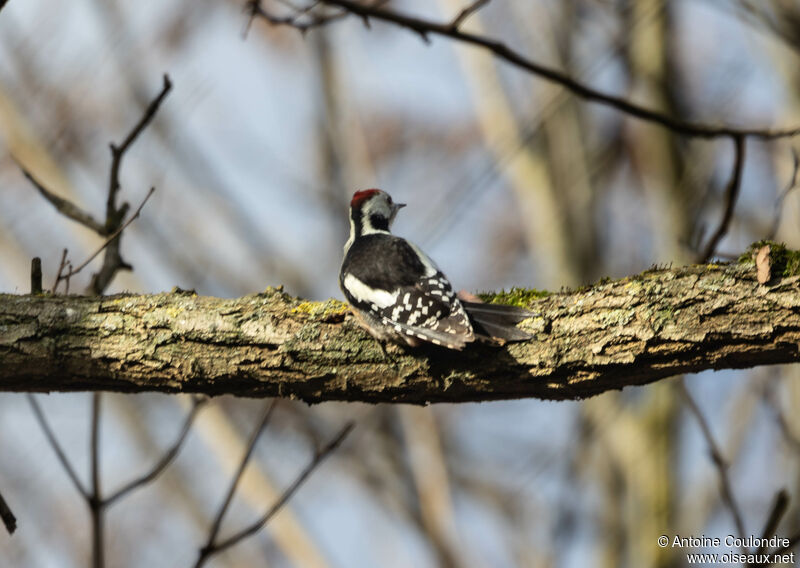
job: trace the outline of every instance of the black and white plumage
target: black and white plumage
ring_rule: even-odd
[[[389,228],[402,204],[395,203],[387,193],[376,189],[355,192],[350,205],[350,236],[344,248],[344,256],[339,279],[340,288],[364,327],[380,341],[390,341],[415,346],[423,341],[458,350],[478,338],[496,338],[508,340],[529,339],[529,334],[515,327],[516,323],[535,314],[521,308],[466,302],[459,299],[445,276],[428,256],[413,244],[390,233]]]

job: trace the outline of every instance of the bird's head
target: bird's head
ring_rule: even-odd
[[[350,203],[351,237],[355,237],[377,232],[388,232],[391,225],[399,209],[405,206],[405,204],[395,203],[389,194],[379,189],[368,189],[355,192]]]

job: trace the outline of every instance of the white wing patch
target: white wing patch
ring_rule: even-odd
[[[360,302],[370,303],[373,308],[382,309],[395,304],[400,290],[391,291],[372,289],[352,274],[348,274],[344,280],[344,285],[349,293]]]

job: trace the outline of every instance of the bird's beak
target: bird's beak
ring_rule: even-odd
[[[393,206],[393,210],[395,213],[400,209],[406,206],[406,204],[404,203],[394,203]]]

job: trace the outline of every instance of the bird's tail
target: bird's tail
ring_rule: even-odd
[[[532,335],[518,328],[516,324],[525,319],[537,316],[538,314],[516,306],[503,305],[464,301],[462,299],[462,304],[467,312],[474,329],[477,334],[496,339],[501,339],[507,341],[522,341],[530,339]]]

